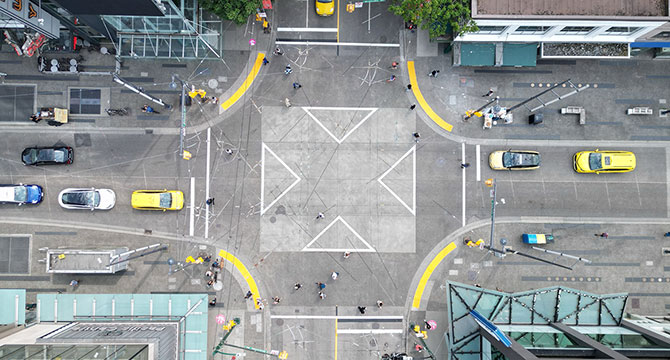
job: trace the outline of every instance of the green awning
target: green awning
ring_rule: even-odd
[[[493,66],[495,63],[495,44],[489,43],[461,43],[461,66]]]
[[[537,52],[538,43],[529,43],[521,44],[503,43],[503,66],[536,66]]]

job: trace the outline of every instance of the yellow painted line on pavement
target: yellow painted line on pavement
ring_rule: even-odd
[[[339,44],[339,31],[340,27],[339,26],[340,14],[340,10],[341,10],[339,6],[340,4],[339,0],[337,2],[337,29],[336,40]]]
[[[410,83],[412,86],[412,91],[416,98],[418,103],[431,119],[439,126],[447,131],[452,132],[453,125],[449,124],[433,111],[431,107],[427,103],[424,98],[419,89],[414,66],[414,61],[407,61],[407,67],[410,79]]]
[[[335,353],[334,360],[337,360],[338,344],[338,321],[336,317],[335,322]]]
[[[258,310],[258,303],[257,299],[259,299],[260,295],[255,281],[250,273],[242,262],[232,254],[223,250],[219,250],[219,256],[228,261],[232,263],[235,267],[242,275],[246,281],[248,285],[249,289],[252,293],[252,297],[254,302],[254,307]]]
[[[236,103],[249,88],[257,76],[259,72],[263,62],[265,55],[259,52],[252,68],[247,77],[240,87],[237,89],[233,95],[221,104],[221,107],[225,110],[229,109],[234,103]]]
[[[430,278],[433,272],[445,257],[452,251],[456,248],[455,242],[451,242],[435,256],[426,269],[423,274],[420,280],[414,295],[412,307],[415,310],[419,309],[421,301],[422,296],[428,281]]]

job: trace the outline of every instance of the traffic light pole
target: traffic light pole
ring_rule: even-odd
[[[214,349],[212,357],[217,354],[230,355],[237,355],[219,351],[223,346],[227,346],[235,348],[249,351],[272,356],[276,357],[279,359],[287,359],[287,353],[284,351],[279,352],[274,350],[268,351],[247,346],[242,346],[226,343],[227,338],[228,338],[234,329],[240,322],[240,318],[234,318],[229,325],[223,327],[228,331],[222,338]]]

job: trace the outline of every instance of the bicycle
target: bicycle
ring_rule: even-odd
[[[126,108],[122,108],[118,109],[107,109],[105,110],[109,116],[124,116],[128,115],[128,109]]]

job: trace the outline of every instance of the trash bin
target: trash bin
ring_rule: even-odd
[[[531,114],[529,117],[529,124],[534,125],[535,125],[539,124],[543,122],[543,115],[542,113],[539,113],[535,114]]]

